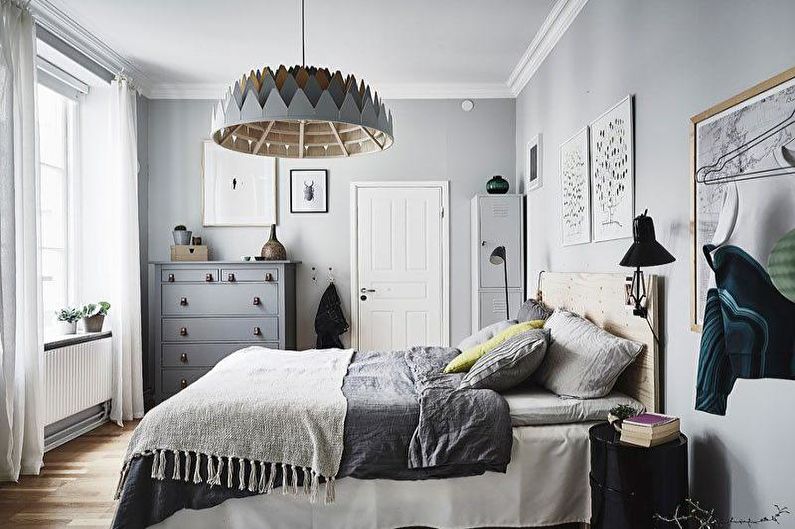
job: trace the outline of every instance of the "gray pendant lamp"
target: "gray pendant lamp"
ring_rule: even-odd
[[[212,137],[215,143],[225,148],[243,153],[282,158],[319,158],[344,157],[386,150],[393,144],[393,118],[375,91],[352,75],[345,76],[339,71],[305,65],[304,0],[302,0],[302,65],[288,67],[281,65],[275,71],[268,67],[245,74],[228,89],[226,95],[217,104],[212,115]]]

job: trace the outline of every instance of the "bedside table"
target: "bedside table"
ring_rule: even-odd
[[[635,447],[619,443],[619,434],[608,422],[592,426],[589,431],[591,459],[590,477],[592,504],[591,529],[643,529],[660,528],[668,525],[654,519],[654,514],[669,516],[688,496],[688,472],[687,439],[683,434],[677,440],[650,448]]]

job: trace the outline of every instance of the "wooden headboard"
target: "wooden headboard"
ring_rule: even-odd
[[[619,274],[542,272],[539,283],[543,303],[551,308],[564,308],[580,315],[615,335],[636,341],[645,345],[638,358],[621,376],[616,385],[616,389],[640,401],[650,411],[660,411],[660,388],[657,343],[646,321],[641,317],[634,315],[631,309],[625,305],[625,274]],[[658,328],[657,279],[652,275],[646,275],[648,318],[656,332]]]

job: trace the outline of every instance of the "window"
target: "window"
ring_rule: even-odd
[[[53,328],[55,310],[74,303],[73,218],[70,206],[72,201],[75,133],[75,101],[39,83],[38,90],[38,121],[40,176],[40,231],[43,308],[45,330],[48,335]]]

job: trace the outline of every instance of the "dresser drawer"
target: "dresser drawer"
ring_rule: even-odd
[[[162,341],[167,342],[206,342],[210,341],[231,342],[270,342],[279,340],[278,318],[164,318],[161,323]]]
[[[178,392],[197,380],[202,376],[208,372],[210,368],[205,369],[163,369],[161,372],[161,380],[162,392],[166,394],[173,394]]]
[[[240,267],[230,267],[221,270],[221,280],[224,282],[275,282],[279,281],[278,268],[262,268]]]
[[[278,342],[271,343],[206,343],[162,344],[161,366],[166,367],[212,367],[223,358],[236,351],[252,345],[256,345],[276,349],[280,348]]]
[[[219,270],[216,268],[164,268],[161,272],[161,281],[166,283],[183,282],[215,282],[219,280]]]
[[[239,315],[243,316],[274,315],[278,314],[279,300],[278,284],[261,284],[215,284],[211,285],[199,284],[162,284],[161,289],[161,298],[162,314],[166,316],[183,315]]]

